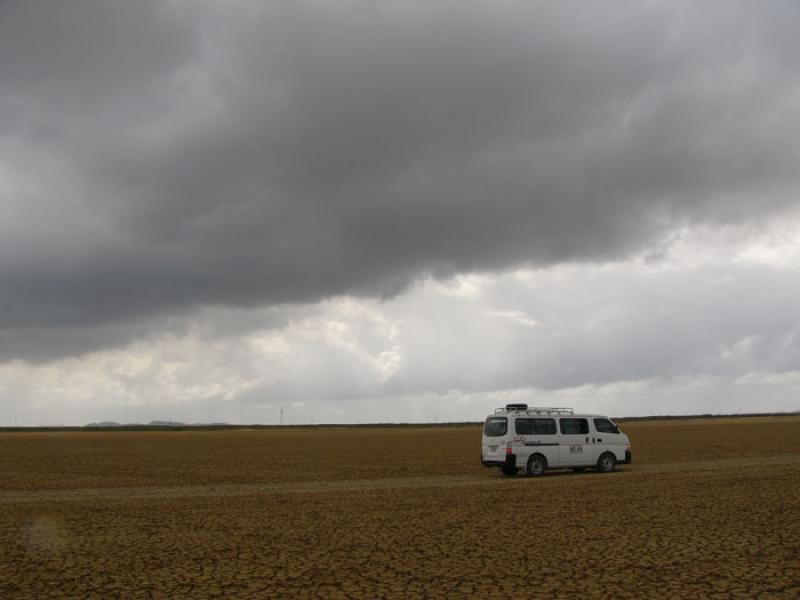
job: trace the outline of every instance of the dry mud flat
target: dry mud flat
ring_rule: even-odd
[[[624,427],[633,440],[636,463],[612,475],[557,473],[538,479],[507,478],[477,465],[478,428],[60,434],[0,434],[0,598],[94,597],[431,597],[798,598],[800,585],[800,418],[762,419],[631,423]]]

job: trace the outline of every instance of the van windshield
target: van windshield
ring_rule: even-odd
[[[505,435],[507,433],[508,425],[506,417],[491,417],[485,422],[484,433],[487,437],[497,437]]]
[[[618,434],[620,432],[616,425],[608,419],[604,418],[595,418],[594,421],[595,428],[597,432]]]

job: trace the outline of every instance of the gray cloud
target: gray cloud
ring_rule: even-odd
[[[0,328],[3,332],[1,357],[43,358],[118,343],[205,305],[254,306],[315,301],[342,293],[391,296],[421,276],[577,261],[609,261],[657,246],[682,225],[755,222],[793,206],[798,188],[798,47],[792,29],[799,8],[792,3],[706,5],[659,3],[604,6],[565,2],[547,5],[528,3],[239,3],[234,10],[199,2],[85,2],[69,3],[6,2],[0,5],[0,174]]]
[[[797,272],[787,273],[760,268],[730,265],[705,266],[701,269],[653,273],[626,264],[599,273],[585,267],[566,274],[547,271],[536,273],[524,284],[507,277],[488,287],[479,301],[449,302],[400,312],[419,316],[405,325],[404,367],[386,386],[388,393],[414,393],[451,388],[471,393],[512,388],[535,388],[552,392],[559,389],[643,380],[698,379],[709,376],[735,379],[743,374],[796,371],[800,362],[800,324],[797,307],[800,299]]]
[[[629,262],[599,267],[585,264],[491,276],[469,276],[443,282],[427,281],[387,301],[342,298],[308,307],[250,310],[210,309],[178,334],[151,335],[117,350],[108,350],[39,364],[7,363],[0,365],[0,393],[7,425],[15,415],[25,423],[80,423],[103,418],[114,420],[147,420],[172,416],[191,421],[277,422],[281,406],[291,422],[348,422],[482,418],[491,408],[513,400],[546,405],[565,405],[619,415],[671,413],[797,410],[800,375],[799,273],[721,259],[690,268]]]

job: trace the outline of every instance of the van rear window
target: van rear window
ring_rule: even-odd
[[[556,429],[555,420],[550,418],[517,418],[515,421],[515,432],[519,435],[552,435],[556,434]]]
[[[507,433],[508,425],[506,417],[491,417],[485,422],[484,433],[487,437],[497,437],[505,435]]]

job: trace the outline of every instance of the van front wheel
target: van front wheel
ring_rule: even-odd
[[[545,458],[542,456],[537,454],[531,456],[528,461],[527,466],[527,474],[530,476],[537,477],[543,475],[547,468],[547,464]]]
[[[598,458],[597,469],[598,471],[604,473],[609,473],[615,470],[617,461],[615,456],[611,452],[606,452]]]

